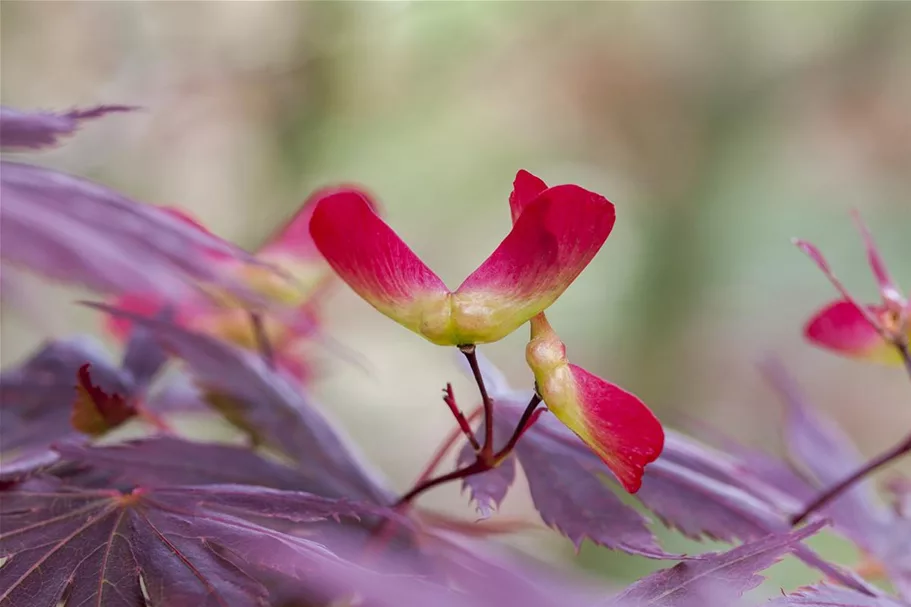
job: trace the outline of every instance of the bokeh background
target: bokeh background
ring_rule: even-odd
[[[799,376],[811,398],[845,426],[869,455],[898,440],[911,426],[908,378],[896,370],[859,365],[813,349],[801,340],[801,323],[834,292],[814,266],[788,243],[793,235],[815,241],[856,294],[873,298],[876,291],[848,211],[857,207],[868,221],[899,282],[911,287],[911,3],[309,2],[2,2],[1,102],[22,108],[60,109],[104,103],[140,104],[146,110],[91,123],[70,143],[33,161],[97,179],[145,202],[184,206],[221,236],[253,248],[316,187],[343,181],[364,184],[381,200],[391,224],[450,285],[456,285],[489,254],[509,228],[507,198],[516,169],[527,168],[551,183],[575,182],[604,194],[617,204],[618,223],[604,250],[548,314],[575,362],[636,392],[673,428],[719,429],[754,446],[778,450],[781,407],[755,368],[761,357],[776,354]],[[438,393],[451,380],[465,406],[476,399],[473,384],[463,378],[452,352],[434,347],[388,321],[339,286],[327,311],[327,326],[338,343],[358,356],[358,364],[327,351],[321,359],[320,399],[399,488],[407,488],[452,422]],[[71,304],[80,293],[35,283],[38,305],[2,315],[2,363],[13,364],[48,337],[99,330],[98,317]],[[577,563],[622,582],[660,565],[586,547]],[[484,350],[519,386],[531,385],[524,363],[524,330]],[[570,543],[546,531],[531,531],[513,540],[541,557],[561,562],[574,559]],[[422,504],[473,516],[457,486],[427,494]],[[500,514],[536,522],[520,480]],[[776,568],[771,585],[793,586],[814,576],[790,561]],[[848,563],[854,556],[836,541],[821,540],[824,551]],[[671,546],[694,551],[693,545],[671,538]]]

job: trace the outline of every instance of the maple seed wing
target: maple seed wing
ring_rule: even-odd
[[[550,411],[592,449],[611,470],[627,491],[634,493],[640,488],[644,467],[658,458],[664,446],[664,431],[659,421],[639,398],[567,361],[564,345],[547,321],[545,314],[541,313],[530,321],[531,337],[526,349],[526,360],[534,375],[539,393]]]
[[[884,340],[854,303],[844,300],[838,300],[827,305],[813,315],[804,328],[804,335],[814,345],[848,357],[889,364],[902,364],[902,359],[896,348]],[[889,312],[882,306],[868,306],[868,310],[873,316],[880,318]]]
[[[601,196],[574,185],[562,185],[548,189],[526,206],[510,232],[493,253],[467,278],[454,294],[454,321],[465,343],[488,343],[501,339],[551,305],[569,286],[595,256],[612,230],[615,219],[614,205]]]
[[[646,465],[656,460],[663,449],[664,433],[660,422],[638,397],[602,379],[575,365],[568,364],[577,400],[573,403],[566,402],[551,408],[556,417],[577,434],[604,461],[628,492],[634,493],[639,490]]]
[[[876,279],[883,301],[901,306],[906,305],[905,299],[898,286],[892,278],[869,230],[857,211],[852,214],[856,225],[863,239],[870,267]]]
[[[358,295],[383,314],[409,329],[426,336],[425,315],[430,309],[445,313],[449,291],[443,283],[374,211],[367,196],[355,189],[337,191],[321,199],[314,210],[309,228],[314,243],[333,269]],[[446,342],[445,317],[440,328],[439,341]]]
[[[263,254],[284,253],[299,259],[322,259],[310,233],[310,223],[314,212],[321,200],[347,190],[339,188],[325,188],[316,191],[306,199],[291,218],[268,237],[263,245],[258,249],[257,254]],[[376,209],[376,204],[370,200],[370,206]],[[366,193],[361,194],[366,197]]]
[[[511,214],[513,224],[517,221],[527,205],[533,201],[536,197],[548,188],[544,181],[525,170],[519,170],[514,180],[513,189],[509,198]]]
[[[297,308],[302,315],[306,315],[319,296],[324,293],[333,276],[332,270],[323,258],[316,246],[310,233],[309,228],[313,213],[321,200],[339,192],[340,188],[324,188],[313,193],[286,222],[271,234],[256,252],[258,259],[274,264],[287,273],[290,280],[278,281],[258,268],[250,268],[246,275],[247,281],[259,292],[272,299],[283,301]]]

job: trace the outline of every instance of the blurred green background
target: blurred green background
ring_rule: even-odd
[[[793,235],[814,241],[856,294],[873,298],[874,285],[848,211],[857,207],[868,221],[899,282],[911,287],[911,3],[289,2],[11,2],[2,2],[2,103],[19,107],[53,109],[108,103],[140,104],[146,111],[93,122],[65,146],[33,160],[99,180],[143,201],[189,208],[218,234],[253,248],[316,187],[343,181],[364,184],[379,198],[393,227],[453,287],[489,254],[509,228],[507,198],[516,169],[527,168],[552,184],[575,182],[606,195],[617,205],[618,223],[604,250],[548,314],[575,361],[639,394],[674,428],[708,424],[756,446],[779,449],[780,406],[755,369],[756,360],[774,352],[800,377],[813,400],[841,422],[869,455],[896,441],[911,427],[908,379],[898,370],[859,365],[816,350],[801,341],[801,323],[834,292],[813,265],[788,243]],[[452,422],[438,394],[445,381],[454,381],[463,404],[475,400],[473,385],[460,375],[452,352],[431,346],[385,319],[340,286],[326,319],[335,340],[364,359],[359,367],[327,353],[318,396],[401,489],[407,487]],[[2,361],[12,364],[49,336],[99,329],[97,317],[72,305],[73,291],[36,284],[40,307],[2,314]],[[520,387],[532,381],[524,363],[524,330],[484,350]],[[586,548],[582,564],[619,580],[629,579],[655,564]],[[543,531],[516,540],[557,561],[572,556],[567,542]],[[423,504],[473,516],[457,486],[428,494]],[[521,481],[501,513],[535,520]],[[778,568],[772,586],[809,582],[814,576],[791,562]],[[823,549],[850,562],[851,554],[838,543],[822,540]]]

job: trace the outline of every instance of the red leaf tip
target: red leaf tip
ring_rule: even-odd
[[[91,365],[87,363],[81,366],[77,372],[76,396],[71,417],[71,423],[75,429],[92,436],[98,436],[122,424],[137,414],[136,408],[126,402],[123,396],[118,394],[109,394],[92,382],[90,371]]]

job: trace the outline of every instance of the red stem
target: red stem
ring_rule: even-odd
[[[832,501],[858,481],[879,468],[911,452],[911,434],[900,443],[888,451],[870,461],[852,474],[825,491],[799,513],[791,518],[792,525],[798,524],[804,520],[811,514]],[[911,377],[911,352],[906,341],[894,339],[893,343],[899,352],[904,362],[906,369]]]
[[[490,470],[492,466],[487,462],[483,461],[479,459],[465,467],[437,477],[425,480],[417,484],[408,492],[399,499],[395,506],[399,508],[409,504],[414,498],[428,490],[438,485]]]
[[[488,457],[483,457],[483,451],[477,455],[475,462],[455,471],[430,479],[422,476],[413,488],[399,499],[395,508],[401,508],[426,491],[441,484],[475,475],[492,469],[513,450],[519,439],[534,423],[543,411],[543,409],[535,410],[542,400],[536,393],[526,407],[515,430],[504,448]],[[438,462],[440,458],[434,458],[433,464]],[[443,446],[448,448],[448,444]]]
[[[436,451],[430,461],[421,474],[415,484],[421,483],[431,477],[431,476],[455,442],[462,433],[461,428],[454,428],[446,437]],[[471,421],[478,417],[481,412],[480,406],[469,414],[466,421]]]
[[[462,412],[458,407],[454,394],[451,383],[447,383],[443,399],[458,423],[459,427],[476,452],[480,451],[481,447],[468,421]]]
[[[507,443],[501,451],[495,455],[495,459],[498,460],[512,452],[521,437],[537,420],[545,410],[536,408],[541,403],[541,399],[539,395],[535,393],[523,413],[515,430]]]
[[[493,445],[493,404],[487,392],[480,369],[474,344],[458,347],[468,361],[482,398],[485,430],[484,444],[479,445],[474,433],[465,417],[458,408],[450,384],[446,386],[444,400],[458,422],[458,428],[454,429],[439,448],[413,487],[397,501],[393,507],[397,512],[406,509],[415,498],[432,488],[443,484],[485,472],[492,469],[513,450],[522,434],[538,419],[543,410],[535,411],[542,399],[535,393],[522,415],[515,430],[504,448],[495,453]],[[476,452],[476,458],[474,462],[464,467],[434,478],[429,478],[460,434],[464,434],[471,443]],[[390,537],[394,529],[390,519],[385,519],[375,531],[373,540],[368,544],[368,553],[385,544]],[[475,418],[480,411],[475,410],[468,418]]]
[[[493,404],[487,393],[477,358],[475,345],[459,346],[460,351],[466,356],[481,395],[484,409],[485,436],[483,445],[480,450],[479,457],[489,459],[493,454]]]
[[[837,497],[857,481],[886,464],[906,454],[911,452],[911,434],[893,448],[870,461],[852,474],[824,492],[818,497],[800,513],[791,519],[792,525],[797,525],[813,513]]]

